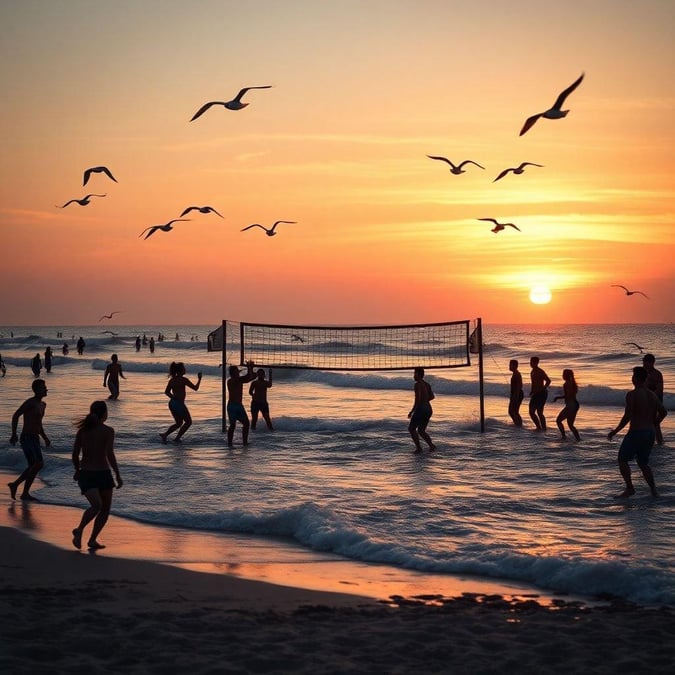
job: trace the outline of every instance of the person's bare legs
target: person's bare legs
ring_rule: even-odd
[[[84,528],[98,515],[102,507],[102,502],[100,492],[96,487],[86,491],[84,495],[91,505],[86,509],[82,515],[79,526],[72,531],[73,537],[73,545],[80,550],[81,546],[81,541]]]
[[[178,432],[175,439],[176,442],[179,442],[184,433],[189,429],[192,424],[192,419],[188,411],[183,419],[183,423]]]
[[[561,439],[566,439],[565,429],[564,431],[563,421],[567,418],[564,410],[556,417],[556,423],[561,435]]]
[[[233,443],[233,439],[236,426],[236,420],[232,420],[229,425],[227,431],[227,435],[228,447],[232,447]]]
[[[269,430],[273,430],[273,427],[271,419],[269,414],[267,414],[263,413],[263,417],[266,423]]]
[[[37,462],[27,467],[15,481],[8,483],[8,485],[12,499],[16,499],[16,493],[19,486],[24,482],[24,487],[20,499],[25,500],[35,499],[30,494],[30,489],[37,475],[44,465],[43,462]]]
[[[250,425],[250,424],[247,418],[246,421],[242,422],[242,435],[243,445],[248,445],[248,440]]]
[[[258,411],[259,410],[255,409],[251,411],[251,421],[250,426],[252,430],[255,430],[256,428],[258,417]]]
[[[108,520],[110,512],[113,492],[112,488],[99,490],[100,496],[101,507],[94,521],[94,524],[91,535],[88,542],[88,549],[100,549],[105,547],[96,540],[98,536],[104,527]]]
[[[168,436],[176,430],[180,428],[183,422],[183,418],[173,415],[174,419],[174,423],[169,427],[165,433],[161,433],[159,434],[161,438],[163,443],[166,444],[168,440]]]
[[[653,475],[651,468],[648,464],[641,464],[637,463],[641,470],[644,478],[650,488],[651,493],[654,497],[658,496]]]
[[[621,475],[625,481],[626,487],[623,493],[619,494],[618,497],[621,498],[628,497],[635,494],[634,486],[632,480],[630,467],[628,463],[622,460],[618,460],[619,467]]]

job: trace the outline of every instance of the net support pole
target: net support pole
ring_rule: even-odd
[[[222,369],[221,375],[222,379],[221,386],[222,410],[221,409],[222,419],[222,432],[225,433],[227,429],[227,415],[226,411],[227,391],[226,383],[227,375],[227,365],[226,361],[227,347],[227,336],[226,327],[227,321],[222,319],[222,353],[221,357]]]
[[[480,401],[479,405],[480,411],[480,428],[481,432],[485,432],[485,417],[484,394],[484,376],[483,351],[482,328],[482,318],[477,318],[476,332],[478,345],[479,367],[479,395]]]

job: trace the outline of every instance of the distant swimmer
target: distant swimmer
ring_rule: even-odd
[[[223,218],[223,217],[217,210],[210,206],[190,206],[185,209],[180,215],[182,217],[186,215],[191,211],[196,210],[201,213],[206,214],[211,212]]]
[[[99,318],[99,322],[103,320],[104,319],[112,319],[115,314],[120,313],[122,312],[120,311],[114,311],[109,314],[105,314]]]
[[[580,77],[566,89],[561,92],[552,107],[544,112],[531,116],[526,120],[519,134],[521,136],[525,134],[540,118],[551,119],[560,119],[567,116],[569,110],[562,110],[565,100],[580,84],[584,77],[583,72]]]
[[[65,208],[72,203],[76,203],[82,206],[85,206],[89,204],[92,197],[106,197],[106,194],[89,194],[84,197],[80,199],[72,199],[67,202],[61,206],[56,205],[57,208]]]
[[[187,222],[191,219],[187,219],[177,218],[179,219],[174,219],[164,224],[160,225],[151,226],[142,231],[139,237],[142,237],[146,232],[148,233],[143,239],[147,239],[151,236],[157,231],[160,230],[165,232],[169,232],[173,229],[172,225],[176,222]]]
[[[102,334],[109,334],[114,337],[115,337],[119,334],[109,330],[105,330],[107,331],[102,331]]]
[[[491,222],[495,224],[495,227],[490,230],[494,233],[497,233],[503,230],[507,227],[511,227],[519,231],[521,230],[513,223],[500,223],[496,220],[492,218],[480,218],[477,220]]]
[[[263,229],[268,236],[273,236],[277,234],[276,229],[279,224],[296,224],[296,221],[286,221],[280,220],[276,221],[270,229],[264,227],[263,225],[255,223],[246,227],[241,230],[242,232],[250,229],[256,227]]]
[[[249,105],[241,100],[247,92],[253,89],[263,89],[272,88],[272,85],[267,85],[263,86],[252,86],[241,89],[235,98],[230,101],[212,101],[205,104],[194,114],[190,121],[194,121],[207,111],[210,108],[215,105],[222,105],[227,109],[235,111],[240,110]]]
[[[460,164],[456,165],[451,161],[445,157],[441,156],[433,156],[427,155],[427,157],[433,160],[437,160],[442,161],[446,163],[450,166],[450,173],[457,175],[467,172],[462,168],[468,164],[472,164],[482,169],[486,168],[472,160],[463,160]]]
[[[633,346],[638,349],[640,353],[643,353],[646,348],[647,350],[647,347],[640,346],[640,345],[634,342],[626,342],[628,343],[624,343],[624,344]]]
[[[103,173],[115,182],[118,182],[114,177],[110,171],[106,166],[98,166],[89,168],[84,171],[83,180],[83,187],[87,184],[92,173]]]
[[[630,290],[624,286],[620,285],[612,284],[611,287],[616,287],[620,288],[624,290],[626,295],[630,296],[634,294],[639,294],[643,296],[648,299],[649,299],[647,295],[643,292],[638,290]]]
[[[536,164],[531,162],[522,162],[518,167],[514,167],[508,168],[504,170],[495,178],[493,182],[497,182],[498,181],[510,172],[518,175],[523,174],[526,166],[533,166],[543,168],[543,165]]]

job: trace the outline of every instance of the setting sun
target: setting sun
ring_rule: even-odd
[[[549,288],[545,286],[536,286],[531,289],[529,297],[532,303],[537,304],[548,304],[551,300],[552,296],[551,292]]]

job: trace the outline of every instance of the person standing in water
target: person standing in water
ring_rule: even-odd
[[[42,422],[46,409],[46,404],[42,399],[47,396],[47,389],[45,381],[41,379],[35,379],[31,385],[34,396],[26,400],[15,412],[11,421],[11,429],[10,444],[14,445],[19,440],[28,464],[26,470],[14,481],[8,484],[12,499],[16,499],[16,493],[20,484],[25,483],[20,499],[25,500],[37,500],[30,493],[30,489],[38,473],[44,465],[40,442],[40,436],[44,440],[46,447],[50,447],[51,443],[44,430]],[[23,425],[20,438],[17,437],[18,420],[23,416]]]
[[[539,367],[539,357],[535,356],[530,358],[531,374],[531,387],[529,407],[529,414],[535,425],[537,431],[546,431],[546,420],[544,414],[544,407],[546,403],[548,395],[548,388],[551,384],[551,380],[542,368]]]
[[[119,378],[126,379],[125,375],[123,373],[122,367],[118,360],[118,354],[111,354],[111,363],[107,365],[104,372],[103,387],[107,386],[110,392],[109,400],[118,400],[120,391],[119,386]]]
[[[633,368],[632,382],[635,388],[626,394],[625,412],[616,428],[609,432],[607,437],[609,441],[629,423],[629,430],[624,437],[619,450],[617,459],[621,475],[626,485],[625,490],[616,497],[625,498],[635,494],[629,463],[635,457],[653,497],[658,496],[652,471],[649,465],[649,456],[655,441],[655,427],[667,416],[667,411],[654,392],[647,388],[648,371],[642,367],[638,366]]]
[[[198,392],[202,378],[202,373],[198,371],[196,384],[192,383],[185,375],[186,371],[184,364],[181,362],[172,362],[169,371],[169,381],[165,389],[165,395],[169,397],[169,409],[174,419],[174,423],[168,428],[166,432],[160,434],[162,442],[166,444],[168,440],[168,436],[178,429],[174,442],[180,442],[182,437],[192,424],[192,418],[185,402],[187,387]]]
[[[72,542],[76,549],[81,549],[84,528],[94,519],[94,524],[87,545],[90,550],[106,548],[97,539],[108,520],[112,502],[113,488],[121,488],[123,483],[114,452],[114,430],[105,424],[108,415],[107,406],[104,401],[96,401],[91,404],[89,414],[77,423],[77,432],[72,453],[72,460],[75,470],[73,478],[78,482],[81,492],[89,502],[89,507],[84,511],[79,524],[72,532]]]
[[[571,369],[566,369],[562,371],[563,385],[563,395],[554,397],[554,402],[560,399],[565,400],[565,406],[556,418],[556,423],[561,434],[563,441],[566,437],[562,421],[567,420],[569,428],[577,441],[581,440],[578,431],[574,425],[575,419],[580,406],[577,400],[578,386],[575,380],[574,374]]]
[[[509,400],[508,413],[516,427],[523,427],[523,421],[519,411],[524,397],[522,376],[518,369],[518,361],[514,359],[509,362],[509,369],[512,373],[510,384],[510,396]]]
[[[434,451],[436,448],[426,430],[428,424],[433,413],[430,401],[435,398],[430,384],[424,380],[424,368],[417,366],[414,370],[414,391],[415,397],[414,404],[408,415],[410,422],[408,428],[410,434],[416,447],[415,454],[422,453],[422,448],[419,440],[420,436],[427,444],[430,451]]]
[[[45,350],[44,357],[44,362],[45,368],[47,373],[51,373],[52,365],[52,359],[53,353],[51,347],[47,346]]]
[[[648,353],[643,356],[643,366],[647,372],[647,379],[645,385],[648,389],[654,392],[661,403],[663,403],[664,389],[664,380],[661,371],[655,368],[655,355]],[[655,424],[655,437],[657,445],[662,445],[664,441],[660,424]]]
[[[272,377],[272,370],[268,370],[269,379],[265,380],[265,372],[262,368],[257,371],[257,377],[251,383],[249,387],[249,393],[252,397],[251,402],[251,429],[255,430],[258,418],[258,413],[262,414],[268,429],[273,431],[273,427],[269,412],[269,404],[267,398],[267,391],[273,386]]]
[[[227,412],[229,424],[227,432],[227,437],[228,447],[232,447],[237,420],[242,423],[242,435],[243,445],[247,445],[250,425],[248,416],[243,405],[243,385],[253,380],[255,376],[253,372],[254,361],[246,361],[247,373],[242,376],[239,371],[239,369],[235,364],[229,367],[229,377],[227,381],[227,389],[228,395],[227,408]]]

